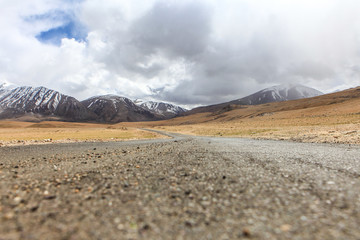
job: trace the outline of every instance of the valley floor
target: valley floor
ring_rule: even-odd
[[[36,123],[12,121],[0,121],[0,146],[13,146],[46,144],[63,143],[88,142],[120,141],[124,141],[140,139],[149,139],[164,138],[164,135],[129,127],[119,127],[109,124],[69,123],[71,122],[44,122]]]
[[[180,125],[176,126],[156,126],[154,129],[198,136],[229,137],[234,137],[258,139],[287,140],[298,142],[323,143],[360,144],[360,123],[355,124],[323,125],[317,125],[281,126],[274,124],[266,126],[266,122],[258,122],[258,126],[255,122],[249,124],[242,122],[239,123],[227,123],[223,124],[219,123],[215,124],[211,123],[205,124]]]

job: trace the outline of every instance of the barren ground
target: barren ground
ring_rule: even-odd
[[[284,141],[258,140],[231,138],[194,137],[178,136],[174,139],[152,140],[143,141],[82,143],[0,147],[0,239],[249,239],[357,239],[360,234],[360,169],[359,165],[360,147],[352,145],[300,143]]]

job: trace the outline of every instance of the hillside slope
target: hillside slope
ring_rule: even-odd
[[[235,100],[223,103],[207,106],[200,107],[193,109],[187,112],[182,115],[190,115],[195,113],[208,112],[213,112],[218,111],[224,108],[235,108],[231,105],[257,105],[269,103],[274,102],[278,102],[308,98],[323,95],[323,93],[315,89],[298,84],[284,84],[267,88],[245,97]]]
[[[140,104],[139,105],[139,106],[155,114],[163,116],[166,119],[175,117],[186,112],[187,110],[183,108],[172,104],[161,102],[148,101]]]
[[[136,121],[144,121],[157,120],[162,119],[161,116],[158,116],[149,111],[138,106],[132,101],[127,98],[114,95],[106,95],[102,96],[98,96],[90,98],[81,102],[87,109],[93,112],[97,115],[97,120],[101,122],[114,123],[122,122],[127,121],[131,122]]]
[[[57,117],[60,119],[74,121],[87,121],[96,119],[96,115],[84,107],[79,101],[72,97],[65,95],[53,90],[42,87],[32,88],[34,87],[19,87],[10,90],[0,89],[0,108],[3,110],[0,114],[0,119],[21,117],[27,115],[37,115]]]

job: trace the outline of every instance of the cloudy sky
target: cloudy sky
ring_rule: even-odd
[[[163,0],[13,0],[0,0],[0,82],[12,83],[16,85],[43,86],[54,89],[82,100],[93,95],[115,94],[135,99],[139,98],[166,101],[186,106],[217,103],[242,97],[266,87],[286,83],[300,83],[327,92],[360,85],[360,1],[356,0]]]

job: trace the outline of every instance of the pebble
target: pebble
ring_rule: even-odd
[[[282,230],[280,231],[287,232],[291,230],[291,225],[287,224],[283,224],[285,225],[281,225],[280,229]]]
[[[242,235],[246,237],[250,237],[251,235],[250,229],[245,227],[242,229]]]
[[[20,204],[22,200],[21,197],[18,196],[14,198],[14,204],[16,205]]]
[[[16,215],[12,212],[9,212],[4,215],[5,220],[10,220],[14,218],[15,216]]]

